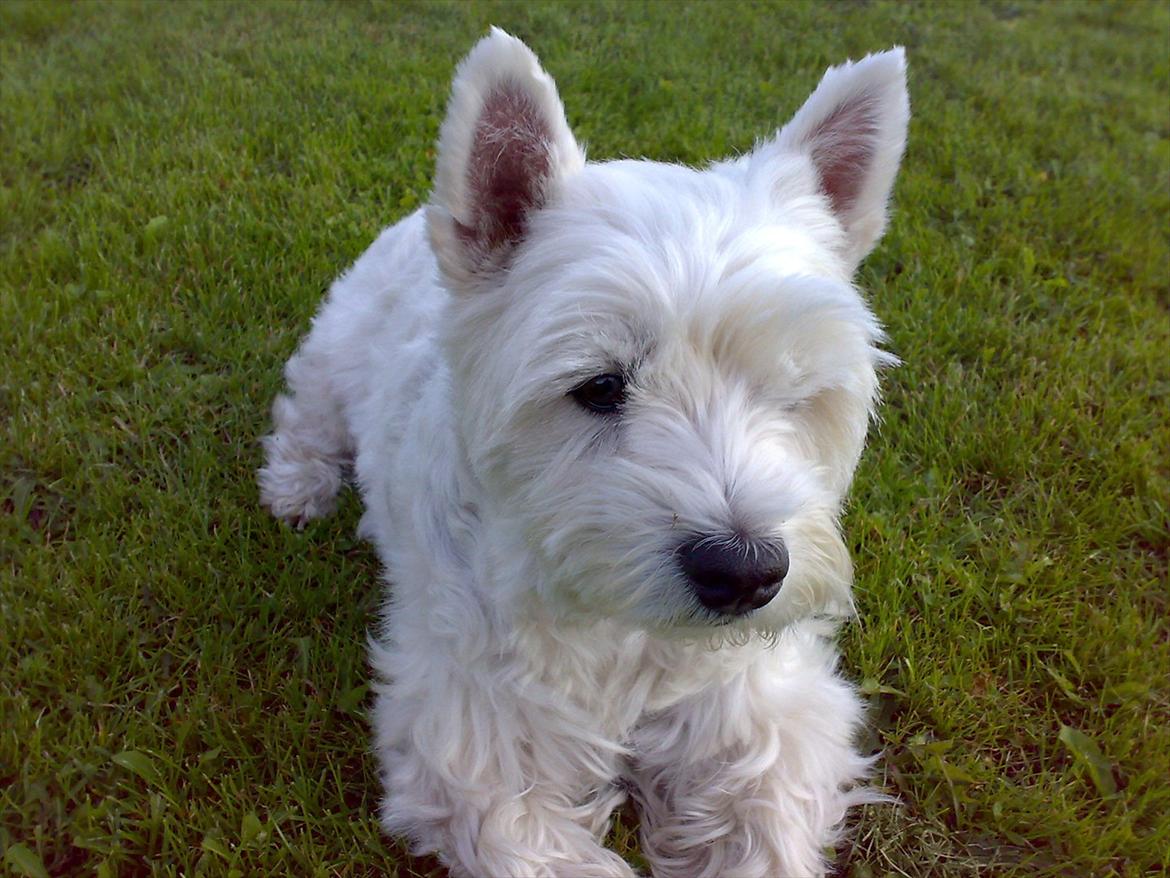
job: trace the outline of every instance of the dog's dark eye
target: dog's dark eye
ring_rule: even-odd
[[[607,414],[616,412],[625,399],[625,380],[618,374],[604,374],[589,379],[569,393],[575,401],[585,408],[595,412]]]

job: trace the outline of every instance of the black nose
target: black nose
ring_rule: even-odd
[[[789,569],[789,555],[781,541],[745,544],[741,540],[702,536],[681,546],[677,553],[680,566],[690,581],[696,595],[705,608],[727,615],[741,615],[764,606],[776,596]]]

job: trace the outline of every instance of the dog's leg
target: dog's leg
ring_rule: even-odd
[[[285,371],[290,394],[276,397],[273,407],[274,431],[263,440],[266,462],[258,475],[261,502],[275,516],[299,527],[311,520],[328,514],[333,510],[336,496],[342,484],[342,467],[351,457],[349,438],[341,410],[330,389],[332,371],[326,350],[318,350],[314,332],[288,362]]]
[[[825,874],[825,847],[835,842],[849,806],[882,798],[854,785],[865,776],[871,762],[855,752],[852,739],[861,720],[861,704],[848,686],[832,674],[830,662],[819,660],[794,668],[769,660],[655,718],[640,730],[635,741],[635,779],[642,808],[643,848],[658,878],[801,878]]]
[[[591,740],[587,719],[568,716],[538,683],[519,684],[526,694],[518,694],[515,675],[452,673],[416,650],[410,654],[373,647],[373,666],[398,678],[380,689],[372,717],[386,794],[382,807],[382,822],[389,833],[410,837],[415,854],[438,853],[455,876],[546,878],[634,878],[635,872],[616,854],[604,848],[600,840],[625,793],[611,783],[623,752],[611,743]]]

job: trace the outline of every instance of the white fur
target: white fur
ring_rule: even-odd
[[[555,87],[523,43],[495,29],[460,66],[440,143],[433,204],[385,231],[334,288],[286,372],[291,395],[278,398],[260,480],[263,503],[294,524],[328,512],[350,460],[366,506],[360,532],[375,542],[391,585],[385,616],[370,649],[379,689],[372,719],[386,787],[383,825],[442,857],[456,876],[630,876],[633,870],[601,843],[613,809],[630,789],[642,809],[644,852],[660,877],[822,875],[824,847],[839,833],[847,808],[871,795],[859,786],[869,764],[853,746],[862,707],[836,672],[829,617],[849,611],[851,567],[836,523],[876,401],[880,329],[849,277],[880,234],[908,120],[901,49],[834,69],[787,127],[751,154],[701,171],[649,162],[586,163],[565,122]],[[726,624],[698,604],[674,557],[685,535],[733,532],[784,542],[792,564],[772,602]],[[630,375],[627,401],[619,417],[589,413],[566,395],[586,379],[621,368]],[[829,167],[840,154],[871,159]]]

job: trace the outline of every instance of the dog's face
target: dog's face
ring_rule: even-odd
[[[543,568],[546,597],[572,614],[621,618],[640,626],[681,630],[775,630],[797,618],[849,604],[850,561],[837,530],[837,515],[862,447],[877,391],[880,329],[849,277],[880,235],[909,117],[900,50],[832,70],[791,123],[751,154],[704,171],[647,162],[586,163],[565,121],[554,85],[522,43],[495,30],[462,63],[441,137],[435,195],[428,217],[433,244],[455,299],[448,338],[462,443],[486,495],[484,513],[516,529]]]

